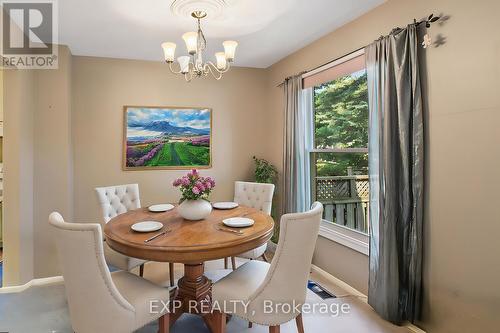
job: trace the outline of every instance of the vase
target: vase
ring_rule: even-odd
[[[212,209],[211,205],[208,201],[201,199],[196,200],[184,200],[178,207],[178,212],[184,219],[189,220],[201,220],[207,217],[211,213]]]

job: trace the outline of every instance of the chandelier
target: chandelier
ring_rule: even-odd
[[[236,49],[238,42],[229,40],[223,42],[224,52],[219,52],[215,53],[216,64],[211,61],[204,62],[203,58],[203,54],[207,44],[204,34],[201,28],[201,20],[207,16],[206,11],[193,11],[190,16],[196,19],[198,28],[197,32],[188,32],[182,35],[184,41],[189,55],[181,56],[175,59],[176,44],[169,42],[162,43],[165,60],[169,67],[171,72],[175,74],[182,74],[188,83],[194,78],[207,77],[210,73],[216,80],[220,80],[225,72],[230,70],[230,65],[234,60]]]

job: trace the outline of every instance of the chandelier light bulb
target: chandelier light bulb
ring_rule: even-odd
[[[198,33],[196,32],[188,32],[182,35],[182,37],[185,42],[187,50],[190,55],[192,55],[196,54],[197,50],[198,40]]]
[[[215,53],[216,61],[216,65],[218,69],[223,70],[225,69],[227,65],[225,53],[223,52],[217,52],[219,53]]]
[[[189,56],[180,56],[182,57],[178,57],[177,60],[180,66],[181,72],[181,73],[185,74],[189,72],[189,68],[190,58]]]
[[[227,61],[231,62],[234,61],[236,49],[238,45],[239,44],[235,41],[234,41],[228,40],[230,41],[224,41],[223,44],[225,52],[225,56],[227,60]]]
[[[175,58],[176,43],[166,42],[161,45],[163,49],[165,61],[168,62],[172,62],[176,59]]]

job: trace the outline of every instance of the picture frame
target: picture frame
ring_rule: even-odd
[[[208,169],[212,167],[212,109],[207,107],[149,106],[124,105],[123,110],[123,141],[122,168],[126,171],[162,170]]]

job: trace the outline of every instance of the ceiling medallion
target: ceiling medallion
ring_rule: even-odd
[[[216,80],[220,80],[225,72],[230,70],[230,65],[234,60],[236,50],[238,42],[229,40],[223,42],[224,52],[219,52],[215,53],[215,65],[212,61],[204,62],[203,55],[207,45],[207,41],[201,28],[201,20],[209,15],[209,11],[198,8],[191,12],[190,16],[197,20],[197,26],[198,28],[196,32],[188,32],[182,35],[184,41],[189,55],[186,55],[175,58],[176,44],[169,42],[162,43],[165,61],[169,66],[170,71],[175,74],[180,74],[184,76],[185,80],[189,82],[194,78],[207,77],[210,73]],[[202,1],[182,0],[176,0],[172,5],[178,2],[187,3],[201,2],[212,3],[226,3],[222,0],[206,0]]]
[[[206,15],[212,18],[215,18],[219,16],[227,5],[226,0],[174,0],[171,6],[171,10],[174,15],[182,17],[191,17],[192,13],[198,11],[202,11],[206,13]]]

